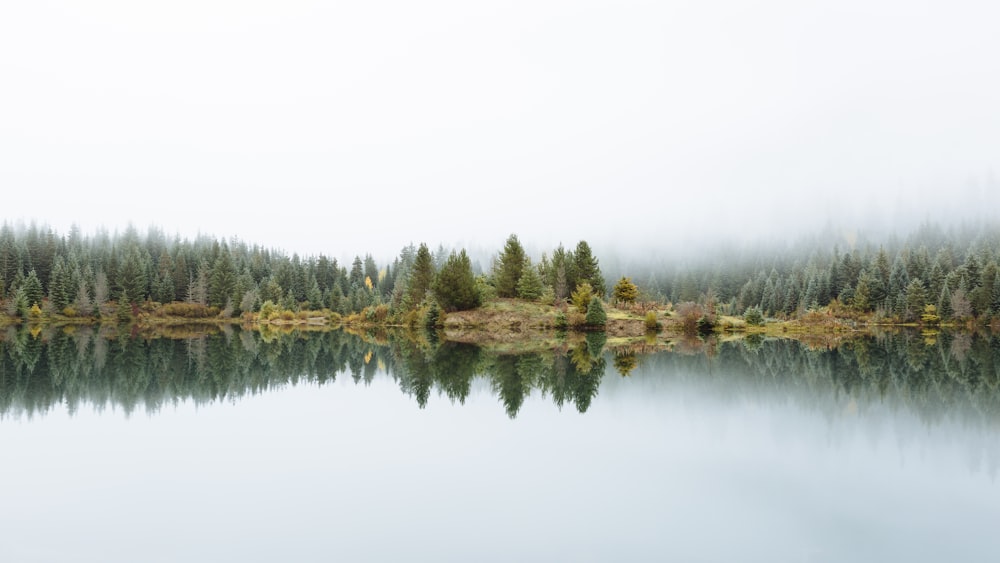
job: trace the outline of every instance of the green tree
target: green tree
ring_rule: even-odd
[[[33,268],[24,280],[22,286],[29,309],[32,305],[37,305],[41,307],[44,295],[41,282],[35,270]]]
[[[909,321],[918,318],[923,314],[927,301],[926,291],[922,281],[918,278],[910,281],[905,290],[905,303],[904,318]]]
[[[148,280],[144,259],[138,244],[130,247],[116,274],[115,285],[119,295],[126,293],[131,299],[140,301],[144,299],[147,294]]]
[[[593,255],[590,246],[585,240],[580,240],[573,254],[573,260],[577,286],[584,281],[589,282],[592,287],[595,294],[602,297],[605,293],[605,282],[599,266],[597,258]]]
[[[594,295],[591,299],[588,306],[585,321],[588,326],[599,326],[603,327],[606,323],[607,317],[600,299],[598,296]]]
[[[436,300],[446,312],[472,309],[478,307],[480,303],[475,278],[472,272],[470,259],[463,249],[459,254],[451,253],[438,274],[433,285],[433,290]]]
[[[435,272],[434,273],[433,259],[429,250],[426,244],[422,243],[417,251],[409,276],[407,292],[407,299],[412,307],[417,307],[424,299],[433,284]]]
[[[130,301],[127,290],[122,290],[117,304],[116,315],[117,322],[126,323],[130,323],[133,319]]]
[[[208,297],[209,306],[224,307],[227,301],[233,298],[235,292],[237,273],[230,253],[227,248],[223,247],[212,268],[211,274],[209,278]]]
[[[618,282],[613,289],[613,297],[616,302],[629,304],[634,303],[638,296],[638,287],[632,282],[630,278],[623,276]]]
[[[952,296],[947,284],[943,284],[941,292],[938,301],[937,310],[938,314],[942,320],[950,320],[953,314],[952,305]]]
[[[494,275],[497,292],[499,297],[516,297],[518,284],[523,273],[526,260],[526,254],[516,235],[512,234],[507,240],[504,248],[498,259]]]
[[[521,277],[517,285],[517,296],[526,300],[536,300],[541,296],[543,289],[543,284],[541,276],[538,272],[531,264],[530,259],[526,258]]]

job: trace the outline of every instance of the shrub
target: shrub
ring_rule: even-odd
[[[72,306],[67,306],[61,311],[64,316],[72,318],[78,316],[78,310]]]
[[[291,321],[295,319],[295,312],[290,310],[285,309],[280,312],[278,316],[282,320],[287,321]]]
[[[692,335],[698,333],[698,320],[704,316],[703,307],[691,301],[678,304],[676,310],[681,322],[682,330],[687,334]]]
[[[220,311],[218,307],[210,307],[196,303],[178,302],[173,302],[160,307],[160,313],[167,316],[171,316],[187,318],[207,318],[219,315]]]
[[[554,324],[554,328],[558,330],[566,330],[569,326],[569,322],[565,313],[560,311],[556,316]]]
[[[270,300],[265,300],[261,306],[259,311],[260,319],[265,320],[270,320],[276,316],[278,312],[278,308],[274,302]]]
[[[750,326],[764,326],[764,317],[759,307],[754,306],[747,308],[743,316],[744,321]]]
[[[661,330],[662,326],[658,319],[657,315],[655,311],[650,311],[646,313],[644,323],[647,331],[656,331]]]

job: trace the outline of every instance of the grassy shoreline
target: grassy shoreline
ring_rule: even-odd
[[[933,332],[943,329],[976,330],[980,325],[968,323],[936,323],[932,325],[878,321],[871,316],[839,315],[830,310],[811,311],[792,319],[769,319],[759,326],[751,326],[741,317],[719,316],[708,331],[693,329],[691,319],[666,304],[623,307],[606,304],[607,322],[602,328],[585,325],[583,314],[566,305],[560,306],[516,299],[494,299],[475,309],[441,314],[434,327],[438,336],[445,340],[514,350],[540,347],[557,348],[590,332],[603,332],[610,347],[642,345],[660,348],[695,337],[712,335],[722,340],[753,335],[797,340],[822,345],[886,330],[915,329]],[[121,316],[114,306],[106,307],[101,316],[68,316],[51,313],[42,313],[19,319],[0,312],[0,326],[57,327],[96,326],[130,330],[138,333],[196,334],[200,331],[213,332],[227,325],[265,331],[282,330],[324,331],[342,329],[361,335],[375,332],[420,330],[424,325],[413,320],[424,316],[411,314],[401,318],[365,311],[345,317],[330,311],[279,311],[265,316],[257,313],[229,316],[205,309],[184,309],[189,315],[169,314],[178,309],[175,304],[162,305],[146,303]],[[650,316],[655,319],[656,329],[650,329]]]

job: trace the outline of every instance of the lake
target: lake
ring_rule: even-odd
[[[598,334],[553,352],[514,354],[425,339],[361,338],[338,331],[308,335],[226,330],[212,335],[149,339],[134,335],[105,334],[86,328],[73,331],[8,329],[0,334],[0,560],[14,562],[277,561],[995,561],[1000,551],[1000,483],[1000,341],[985,335],[903,333],[858,339],[836,347],[812,347],[790,340],[682,341],[663,351],[654,346],[609,347]]]

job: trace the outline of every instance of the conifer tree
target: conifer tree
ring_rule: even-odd
[[[494,278],[498,296],[504,298],[517,297],[517,287],[523,272],[526,259],[526,255],[524,250],[515,234],[511,234],[507,240],[504,248],[498,258]]]
[[[411,307],[418,307],[430,290],[434,280],[434,271],[433,258],[426,244],[421,243],[417,251],[410,273],[407,291],[407,299]]]
[[[517,285],[517,294],[521,299],[530,300],[536,300],[541,296],[543,289],[542,279],[539,273],[531,264],[531,260],[526,258],[521,277]]]
[[[211,274],[208,283],[208,301],[210,306],[223,307],[227,301],[231,299],[235,292],[236,280],[236,270],[230,253],[227,248],[223,247],[211,270]]]
[[[479,306],[479,294],[477,290],[475,278],[472,272],[470,259],[463,249],[458,255],[452,252],[439,271],[433,285],[433,291],[436,300],[445,311],[458,311],[472,309]]]
[[[573,254],[573,260],[577,284],[585,281],[589,283],[596,295],[601,296],[605,295],[605,282],[599,266],[597,258],[593,255],[590,246],[585,240],[580,240]]]
[[[594,295],[591,299],[587,308],[587,312],[585,316],[585,321],[587,325],[595,327],[603,327],[606,323],[607,318],[601,301],[598,296]]]
[[[615,301],[628,304],[628,303],[632,303],[638,298],[638,288],[630,279],[622,275],[622,277],[613,289],[613,297]]]
[[[21,287],[23,288],[28,307],[35,305],[42,306],[44,296],[41,281],[33,268],[24,280]]]

